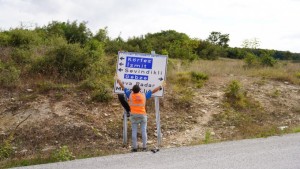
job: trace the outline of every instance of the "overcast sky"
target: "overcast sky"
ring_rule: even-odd
[[[77,20],[78,22],[87,21],[87,26],[94,33],[101,28],[108,27],[108,32],[110,37],[114,38],[119,35],[126,40],[129,37],[144,35],[148,33],[155,33],[164,30],[175,30],[178,32],[186,33],[190,38],[206,39],[213,30],[225,34],[229,34],[230,40],[229,45],[232,47],[241,47],[242,42],[246,39],[250,39],[257,38],[260,42],[260,48],[288,51],[300,53],[300,0],[0,0],[0,29],[5,30],[20,26],[21,21],[26,26],[43,26],[52,21],[72,21]]]

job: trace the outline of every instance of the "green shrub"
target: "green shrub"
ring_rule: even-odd
[[[182,108],[182,107],[186,108],[191,106],[193,101],[194,93],[194,92],[191,87],[184,87],[180,85],[175,85],[173,89],[174,90],[176,94],[173,98],[173,102],[176,107],[178,107]]]
[[[234,80],[229,84],[229,85],[226,90],[225,93],[227,97],[237,100],[241,98],[241,85],[238,81]]]
[[[92,60],[99,60],[104,54],[104,47],[103,43],[100,42],[94,39],[89,41],[85,44],[84,48],[87,52],[90,58],[91,56]]]
[[[80,80],[84,79],[87,75],[86,74],[86,70],[90,65],[96,61],[97,60],[93,58],[88,55],[87,51],[82,48],[81,48],[79,44],[58,44],[60,45],[53,48],[53,49],[48,52],[45,56],[36,60],[32,67],[31,71],[34,73],[40,73],[48,75],[56,75],[62,78],[66,78],[72,80]]]
[[[14,30],[10,30],[8,34],[10,35],[9,42],[10,45],[14,47],[27,47],[27,48],[31,45],[36,45],[41,43],[42,41],[42,40],[38,33],[32,30],[20,29],[12,29]]]
[[[251,105],[248,104],[250,104],[248,98],[247,98],[245,93],[242,90],[241,84],[238,81],[234,80],[229,84],[225,92],[226,100],[226,101],[229,105],[229,106],[234,108],[238,110],[243,109]]]
[[[84,90],[94,90],[98,88],[98,84],[100,84],[94,79],[89,79],[89,78],[85,80],[80,83],[79,88],[79,89]]]
[[[300,133],[300,127],[296,127],[291,131],[294,133]]]
[[[69,150],[68,146],[64,146],[62,147],[58,150],[56,150],[56,151],[52,156],[52,158],[56,160],[57,161],[66,161],[74,159],[74,157],[71,151]]]
[[[82,45],[84,44],[91,38],[92,34],[90,30],[86,27],[86,22],[77,23],[77,21],[69,22],[71,21],[63,22],[53,21],[43,28],[44,31],[47,32],[48,36],[61,36],[65,38],[70,43],[79,43]]]
[[[260,63],[262,66],[271,67],[275,66],[275,65],[277,62],[273,57],[268,54],[264,54],[260,59]]]
[[[211,133],[208,129],[205,133],[204,143],[207,144],[211,142]]]
[[[191,74],[193,80],[195,81],[208,80],[208,75],[205,74],[200,72],[196,72],[192,71]]]
[[[0,159],[3,159],[8,158],[12,155],[13,151],[13,149],[11,143],[13,139],[13,135],[10,135],[9,138],[4,140],[3,144],[0,145]]]
[[[299,72],[295,74],[296,77],[300,79],[300,72]]]
[[[201,88],[206,80],[208,80],[208,75],[205,74],[200,72],[196,72],[192,71],[191,74],[192,78],[192,82],[193,80],[196,84],[196,87],[199,88]]]
[[[7,32],[0,32],[0,46],[4,46],[5,47],[9,46],[10,38],[10,37]]]
[[[182,86],[187,86],[191,81],[191,77],[189,72],[179,72],[177,73],[176,74],[176,78],[175,83]]]
[[[52,90],[64,90],[69,87],[69,85],[61,84],[57,84],[50,81],[41,81],[43,82],[38,82],[37,84],[37,88],[40,93],[46,93]]]
[[[7,87],[12,87],[16,86],[18,81],[19,81],[20,74],[20,70],[17,69],[14,65],[7,63],[8,64],[2,63],[0,60],[0,86]]]
[[[245,57],[244,60],[244,61],[246,65],[244,66],[251,68],[249,67],[254,67],[259,65],[258,57],[257,56],[253,54],[248,52]]]
[[[32,62],[31,53],[33,52],[27,49],[17,48],[15,48],[12,52],[11,54],[12,56],[13,61],[19,65],[27,64]]]
[[[97,89],[93,91],[91,96],[91,100],[97,102],[108,102],[113,99],[112,94],[111,87],[110,89],[107,85],[103,84],[99,84],[98,89]]]

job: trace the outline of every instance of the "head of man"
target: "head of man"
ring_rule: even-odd
[[[132,89],[133,93],[137,93],[140,92],[141,89],[140,89],[139,85],[134,85]]]

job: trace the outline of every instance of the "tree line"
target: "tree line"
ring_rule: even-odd
[[[41,75],[50,77],[55,80],[64,79],[83,81],[87,79],[95,79],[96,76],[102,75],[101,83],[105,84],[105,75],[114,72],[114,67],[108,66],[115,63],[115,57],[110,57],[116,55],[118,51],[125,51],[147,53],[154,51],[157,53],[167,55],[171,58],[186,59],[186,60],[205,59],[214,60],[223,57],[238,59],[248,59],[248,65],[252,65],[256,62],[257,58],[263,58],[272,65],[273,59],[288,60],[300,60],[300,54],[287,51],[283,51],[260,49],[256,48],[257,44],[246,41],[243,48],[233,48],[228,45],[230,39],[229,34],[223,34],[220,32],[213,32],[204,40],[189,37],[187,34],[178,32],[174,30],[167,30],[155,33],[148,33],[144,35],[131,37],[125,40],[120,37],[114,38],[109,37],[107,27],[101,28],[94,35],[89,28],[86,22],[69,21],[65,22],[53,21],[47,25],[31,29],[27,29],[23,27],[14,28],[0,31],[0,84],[3,86],[11,84],[20,77],[25,77],[31,75]],[[97,86],[91,83],[86,86]]]

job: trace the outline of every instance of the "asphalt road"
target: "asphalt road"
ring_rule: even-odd
[[[300,169],[300,133],[294,134],[257,139],[250,139],[246,140],[225,142],[212,144],[195,146],[166,149],[161,149],[158,153],[146,152],[140,152],[94,158],[93,158],[56,163],[25,167],[21,168],[26,169],[30,168],[37,169],[172,169],[193,169],[197,168],[206,169]]]

